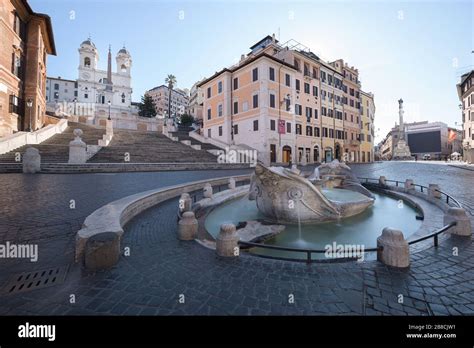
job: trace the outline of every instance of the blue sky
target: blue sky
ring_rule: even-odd
[[[472,1],[278,1],[177,1],[141,0],[29,0],[35,11],[49,14],[52,18],[58,56],[49,58],[48,75],[74,79],[77,75],[79,45],[90,34],[100,53],[99,67],[105,69],[107,49],[110,43],[114,54],[125,44],[133,59],[132,75],[133,99],[137,101],[146,90],[163,83],[167,74],[172,73],[177,77],[179,88],[190,88],[194,82],[236,62],[242,53],[247,53],[250,46],[268,34],[275,33],[281,42],[294,39],[309,47],[327,61],[342,58],[350,64],[358,67],[363,89],[375,93],[377,140],[380,140],[398,119],[398,98],[403,97],[406,107],[405,118],[407,122],[424,120],[445,122],[452,126],[462,119],[455,85],[462,73],[474,68],[474,10]]]

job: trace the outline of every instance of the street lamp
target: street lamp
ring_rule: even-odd
[[[74,104],[74,116],[76,116],[76,108],[77,98],[74,98],[73,102]]]
[[[108,116],[108,120],[111,120],[111,103],[109,99],[108,104],[109,111]]]
[[[33,104],[33,102],[31,98],[29,98],[26,103],[27,106],[29,110],[29,131],[32,132],[32,124],[31,111]]]

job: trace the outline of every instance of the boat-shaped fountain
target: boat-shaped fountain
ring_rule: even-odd
[[[375,203],[373,195],[358,182],[348,166],[336,160],[330,163],[319,166],[310,176],[306,177],[295,168],[273,167],[267,167],[257,163],[250,187],[249,199],[255,199],[259,211],[270,221],[277,223],[302,223],[306,224],[319,222],[332,221],[356,215],[364,211]]]

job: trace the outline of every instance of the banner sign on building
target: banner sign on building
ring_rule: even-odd
[[[285,134],[285,121],[283,120],[279,120],[278,129],[279,134]]]

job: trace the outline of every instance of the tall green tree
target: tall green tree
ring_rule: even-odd
[[[180,116],[180,120],[179,121],[180,125],[187,126],[192,125],[193,121],[194,123],[194,117],[192,115],[186,114],[184,114]]]
[[[141,102],[139,106],[139,116],[151,118],[156,116],[157,115],[156,108],[155,104],[151,96],[150,96],[146,94],[141,98]]]
[[[171,94],[174,87],[177,83],[177,80],[175,76],[171,74],[170,74],[165,78],[165,82],[168,86],[169,91],[168,106],[168,118],[171,118]]]

